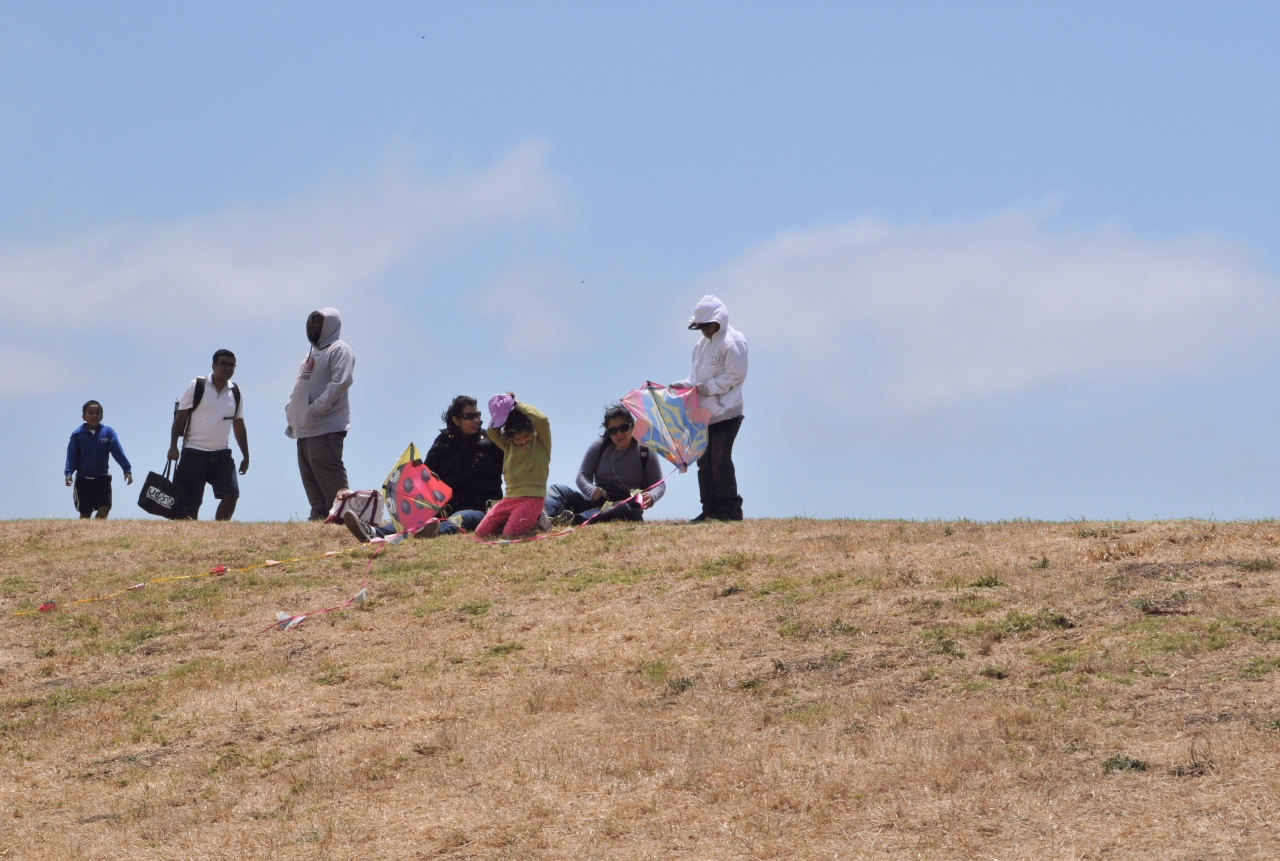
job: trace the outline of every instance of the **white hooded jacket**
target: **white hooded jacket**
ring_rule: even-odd
[[[745,338],[741,333],[729,326],[729,316],[725,304],[713,295],[706,295],[697,305],[689,324],[715,322],[720,324],[720,330],[709,339],[700,334],[692,352],[692,371],[689,377],[673,385],[680,387],[697,386],[701,398],[701,404],[710,411],[712,424],[744,415],[742,387],[748,371],[748,350]]]
[[[285,407],[287,421],[286,436],[296,439],[308,438],[330,433],[348,431],[350,423],[350,410],[347,392],[352,384],[355,361],[354,351],[340,338],[341,322],[339,312],[331,307],[317,310],[324,318],[320,335],[300,367],[291,396]]]

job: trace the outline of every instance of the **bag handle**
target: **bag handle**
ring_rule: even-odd
[[[166,480],[170,480],[171,473],[173,470],[173,466],[174,462],[166,457],[166,463],[162,475]]]

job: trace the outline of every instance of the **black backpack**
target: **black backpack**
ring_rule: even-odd
[[[193,395],[192,414],[200,404],[205,391],[206,377],[201,376],[195,379],[195,389]],[[235,382],[229,382],[235,402],[237,411],[241,408],[241,393]],[[181,436],[185,439],[190,426],[190,414]],[[174,412],[175,417],[179,410],[180,399],[175,401]]]

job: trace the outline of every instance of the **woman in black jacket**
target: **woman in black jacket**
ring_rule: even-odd
[[[430,521],[414,535],[425,538],[474,530],[483,518],[491,500],[501,499],[503,495],[502,476],[504,453],[481,431],[483,420],[475,399],[462,395],[455,397],[442,416],[445,426],[433,443],[425,459],[427,466],[453,490],[447,510],[452,515],[438,522]],[[359,520],[353,510],[344,515],[344,523],[359,541],[366,544],[374,536],[385,537],[395,533],[395,525],[368,525]]]
[[[425,461],[429,468],[454,491],[448,507],[452,515],[440,524],[439,534],[452,534],[463,530],[473,531],[485,514],[490,501],[501,499],[503,495],[502,479],[503,453],[482,431],[483,418],[475,398],[459,394],[441,416],[445,425],[429,449]]]

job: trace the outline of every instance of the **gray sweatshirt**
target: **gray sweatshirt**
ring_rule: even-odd
[[[661,463],[663,459],[651,450],[643,460],[647,462],[642,466],[639,441],[634,440],[626,450],[619,451],[608,439],[597,438],[589,447],[583,459],[577,479],[577,487],[589,498],[597,488],[604,491],[607,500],[620,501],[631,496],[634,490],[644,490],[662,479]],[[656,503],[662,496],[665,490],[664,484],[659,484],[648,491]]]
[[[300,367],[293,391],[285,407],[287,423],[286,436],[296,439],[308,438],[330,433],[348,431],[350,424],[350,411],[347,391],[352,384],[355,361],[354,351],[340,338],[341,322],[339,312],[331,307],[317,310],[324,318],[320,335]]]

